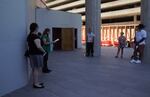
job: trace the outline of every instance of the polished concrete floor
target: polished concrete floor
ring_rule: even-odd
[[[125,54],[123,59],[119,58],[118,59],[114,58],[114,57],[116,53],[116,49],[114,48],[108,48],[104,47],[106,48],[102,48],[102,55],[100,59],[100,57],[96,57],[90,58],[84,57],[84,51],[82,50],[77,50],[69,52],[54,52],[50,54],[49,62],[49,66],[53,71],[49,74],[43,74],[42,77],[46,87],[43,89],[33,89],[31,85],[32,84],[30,84],[23,88],[16,91],[5,96],[3,97],[150,97],[150,64],[131,64],[129,63],[130,57],[132,53],[132,49],[125,49]]]

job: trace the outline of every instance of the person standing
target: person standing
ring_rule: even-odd
[[[27,40],[29,51],[29,56],[31,64],[32,71],[33,83],[33,88],[44,88],[44,87],[43,83],[39,82],[39,74],[43,64],[42,59],[46,52],[45,51],[42,47],[41,45],[41,41],[38,35],[37,34],[38,28],[38,24],[34,23],[33,22],[30,26],[30,32],[27,38]]]
[[[47,66],[48,61],[48,57],[50,52],[50,43],[51,45],[49,36],[50,30],[49,28],[46,28],[43,33],[42,38],[43,43],[43,47],[46,52],[46,54],[43,58],[43,68],[42,69],[43,73],[48,73],[52,71],[49,69],[48,68],[48,64]]]
[[[86,56],[89,57],[89,56],[93,57],[94,55],[93,56],[94,50],[94,40],[95,34],[91,31],[90,27],[89,30],[87,34],[87,38],[86,49]]]
[[[143,29],[146,27],[142,24],[139,24],[137,28],[138,28],[138,30],[135,35],[135,49],[133,57],[133,59],[129,62],[133,63],[137,63],[137,64],[141,63],[143,58],[145,45],[147,43],[145,41],[147,37],[147,32]],[[136,56],[139,55],[138,57]]]
[[[121,32],[121,34],[119,38],[118,39],[119,44],[118,47],[117,55],[114,57],[118,58],[120,51],[121,49],[121,56],[119,57],[123,58],[124,48],[126,45],[126,37],[124,36],[124,32]]]

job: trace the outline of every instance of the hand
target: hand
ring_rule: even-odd
[[[43,55],[44,56],[48,53],[46,52],[44,52]]]
[[[139,44],[139,42],[136,42],[137,47]]]

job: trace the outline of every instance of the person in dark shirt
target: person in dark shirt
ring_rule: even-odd
[[[44,87],[43,83],[40,83],[39,80],[39,73],[41,69],[43,64],[42,60],[43,56],[44,55],[46,54],[45,50],[42,48],[41,43],[40,37],[39,37],[37,33],[38,27],[39,26],[35,23],[32,23],[30,26],[30,32],[27,38],[27,40],[29,51],[29,56],[31,63],[32,72],[33,78],[33,87],[36,88],[44,88]]]
[[[86,57],[90,57],[89,56],[93,57],[94,55],[94,39],[95,35],[91,30],[91,28],[89,28],[88,31],[87,36],[86,49]]]
[[[121,50],[121,56],[119,57],[123,58],[123,52],[124,54],[123,50],[124,52],[124,48],[126,45],[126,37],[125,37],[123,32],[121,32],[121,34],[118,39],[118,44],[119,42],[117,53],[118,54],[114,57],[118,58],[118,56]]]
[[[43,33],[42,37],[41,37],[43,44],[42,46],[43,48],[46,52],[46,54],[43,59],[43,65],[42,72],[44,73],[48,73],[52,71],[53,70],[48,69],[48,65],[47,65],[49,53],[50,53],[50,44],[51,44],[49,36],[50,30],[49,28],[46,28]]]

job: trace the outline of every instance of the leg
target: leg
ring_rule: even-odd
[[[120,52],[120,47],[118,47],[117,54],[115,57],[118,58],[118,56]]]
[[[31,66],[32,68],[32,72],[33,86],[35,88],[44,88],[43,84],[40,84],[39,79],[39,71],[40,73],[39,68],[41,68],[42,64],[41,66],[42,62],[41,63],[42,59],[39,57],[41,56],[33,55],[30,57]]]
[[[43,58],[43,69],[42,67],[43,72],[47,72],[48,70],[47,62],[48,60],[48,52]]]
[[[133,54],[132,59],[137,60],[138,50],[139,49],[135,46]]]
[[[123,58],[124,48],[121,48],[121,58]]]
[[[136,49],[134,47],[133,55],[132,53],[131,59],[134,59],[136,53]]]
[[[88,57],[90,54],[90,44],[88,43],[86,43],[86,56]]]
[[[135,59],[136,61],[135,62],[136,64],[140,64],[143,57],[144,47],[144,45],[139,45],[136,51],[137,52],[139,53],[139,58]]]
[[[43,83],[40,83],[39,80],[39,69],[37,68],[33,68],[32,72],[33,78],[33,87],[36,88],[44,88],[44,87]]]
[[[30,59],[30,61],[31,65],[30,63],[32,70],[32,80],[33,84],[37,84],[38,82],[38,70],[36,66],[34,65],[37,64],[36,60],[37,62],[37,58],[35,56],[31,56]]]
[[[142,60],[143,58],[145,45],[139,45],[139,60]]]
[[[130,63],[140,63],[139,59],[138,61],[138,56],[137,56],[139,51],[139,47],[137,47],[135,46],[133,54],[131,58]]]
[[[33,84],[39,84],[38,73],[38,69],[37,68],[33,68],[32,71],[33,80]]]
[[[94,43],[91,43],[91,55],[93,58],[94,50]]]
[[[92,54],[92,43],[89,43],[89,56],[93,55]]]
[[[49,70],[48,67],[47,63],[48,61],[48,53],[44,56],[43,61],[43,68],[42,69],[43,73],[48,73],[52,71],[53,70]]]

